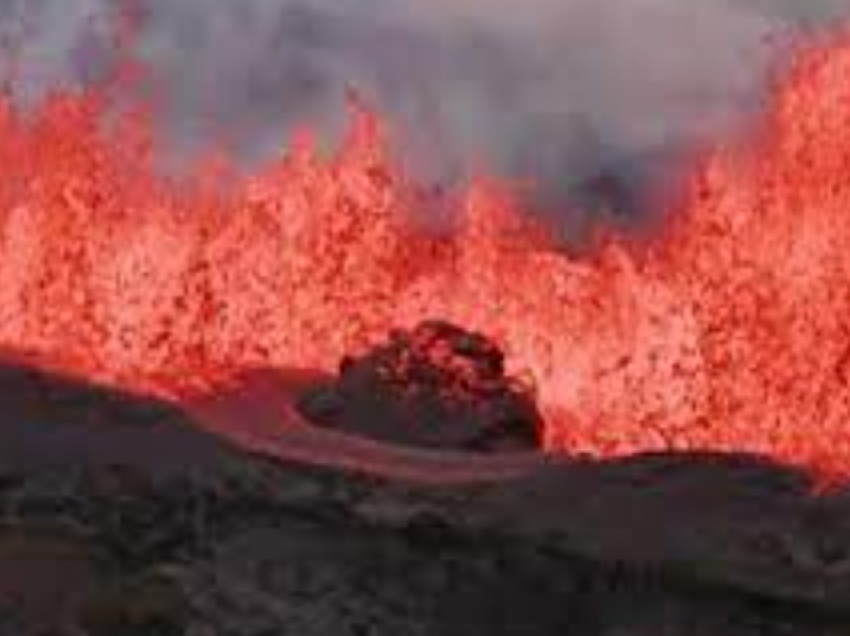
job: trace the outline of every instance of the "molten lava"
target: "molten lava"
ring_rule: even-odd
[[[304,137],[276,164],[221,191],[216,170],[199,167],[198,178],[178,183],[157,175],[152,157],[153,129],[138,112],[117,116],[101,91],[57,93],[25,115],[3,101],[0,117],[0,345],[58,368],[124,386],[174,397],[231,369],[258,366],[333,369],[343,357],[379,343],[390,331],[431,319],[445,320],[488,335],[506,352],[509,372],[532,378],[546,419],[545,443],[549,450],[609,456],[657,449],[707,449],[761,453],[820,472],[848,475],[850,465],[850,40],[837,38],[803,53],[776,94],[759,131],[749,139],[717,149],[696,172],[685,198],[662,235],[649,245],[608,238],[591,259],[579,260],[563,255],[510,197],[487,185],[471,186],[459,208],[459,231],[448,239],[418,232],[410,219],[428,206],[403,180],[386,154],[380,120],[367,112],[358,112],[347,140],[336,154],[325,158]]]

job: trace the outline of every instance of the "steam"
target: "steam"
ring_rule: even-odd
[[[624,201],[640,190],[653,171],[665,173],[669,159],[694,143],[735,126],[756,107],[768,68],[781,56],[783,33],[817,27],[850,15],[848,0],[525,0],[521,2],[477,0],[135,0],[143,15],[139,52],[152,66],[167,123],[186,149],[214,134],[225,139],[249,162],[281,151],[290,127],[309,121],[333,138],[344,121],[344,90],[352,85],[391,118],[412,167],[426,178],[451,182],[473,169],[535,180],[542,200],[557,200],[566,190],[593,199],[595,183],[608,192],[620,188]],[[116,3],[108,0],[0,0],[0,41],[9,52],[0,66],[20,100],[31,101],[53,86],[94,80],[109,65],[109,16]]]

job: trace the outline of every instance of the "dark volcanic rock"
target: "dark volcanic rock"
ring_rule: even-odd
[[[364,356],[343,360],[337,381],[308,393],[300,405],[302,413],[316,423],[392,442],[436,448],[450,448],[481,451],[503,450],[507,448],[534,448],[539,445],[543,422],[529,390],[505,372],[503,355],[495,344],[483,336],[441,321],[428,321],[409,331],[395,331],[387,343],[377,347]]]
[[[21,369],[6,368],[0,376],[0,636],[90,635],[223,636],[386,636],[549,636],[553,635],[838,636],[847,633],[850,584],[846,539],[850,518],[846,495],[819,500],[808,497],[805,480],[775,467],[709,457],[654,457],[602,464],[565,464],[511,482],[444,489],[395,482],[333,469],[266,461],[208,439],[178,407]],[[156,445],[162,445],[164,471],[157,470]],[[31,383],[50,388],[34,400]],[[6,447],[25,452],[17,458]]]
[[[152,398],[100,386],[74,378],[15,364],[4,364],[0,359],[0,475],[7,470],[42,471],[65,467],[121,465],[136,468],[152,476],[206,472],[213,470],[235,452],[224,442],[193,425],[179,407]]]

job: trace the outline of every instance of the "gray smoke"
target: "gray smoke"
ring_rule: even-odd
[[[474,169],[534,180],[543,199],[554,199],[573,189],[592,199],[595,189],[619,192],[625,201],[689,145],[733,128],[758,105],[767,70],[780,58],[788,32],[817,28],[850,15],[849,0],[403,0],[135,0],[143,15],[139,52],[152,67],[167,124],[185,149],[214,134],[224,137],[248,161],[279,153],[292,126],[310,121],[333,138],[344,121],[344,90],[353,85],[392,120],[405,158],[425,178],[448,182]],[[109,67],[109,14],[115,3],[108,0],[0,0],[0,43],[15,53],[1,64],[20,99],[31,101],[53,86],[92,80]]]

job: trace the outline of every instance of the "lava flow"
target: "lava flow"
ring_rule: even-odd
[[[22,113],[4,99],[0,116],[0,347],[32,356],[43,364],[120,386],[174,397],[231,369],[254,367],[333,369],[343,357],[379,343],[389,332],[435,318],[487,334],[505,351],[510,372],[533,380],[546,423],[545,444],[549,450],[610,456],[664,448],[754,452],[827,474],[850,474],[850,41],[842,36],[812,47],[800,55],[777,90],[758,130],[741,142],[718,147],[699,167],[666,228],[648,244],[610,237],[587,259],[568,258],[501,188],[478,183],[461,196],[458,231],[449,238],[419,231],[410,219],[428,208],[386,155],[381,119],[360,109],[340,150],[326,157],[302,135],[284,158],[249,178],[237,177],[223,193],[212,161],[198,166],[198,177],[174,182],[154,169],[152,125],[138,112],[117,113],[104,91],[57,92],[32,112]]]

